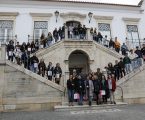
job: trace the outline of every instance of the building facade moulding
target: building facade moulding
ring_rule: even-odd
[[[53,14],[51,13],[28,13],[33,17],[49,17],[47,18],[52,17]]]
[[[0,12],[0,16],[18,16],[20,14],[17,12]]]
[[[70,12],[66,13],[61,13],[60,16],[61,17],[63,18],[65,22],[70,21],[77,21],[82,22],[82,20],[86,18],[86,14],[82,14],[75,12]]]
[[[141,18],[129,18],[123,17],[122,20],[126,22],[139,22]]]
[[[94,17],[93,15],[94,19],[99,20],[113,20],[113,16],[100,16],[94,15]]]
[[[15,20],[16,18],[19,14],[18,12],[0,12],[0,20]]]

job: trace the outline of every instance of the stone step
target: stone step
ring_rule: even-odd
[[[74,106],[63,105],[61,106],[55,106],[54,109],[56,111],[61,111],[59,112],[64,111],[72,111],[87,110],[97,110],[104,109],[115,108],[119,106],[124,106],[129,104],[122,102],[118,102],[115,104],[105,104],[97,105],[93,103],[92,102],[92,106],[90,106],[85,103],[83,103],[85,104],[81,106],[76,104],[75,102]]]

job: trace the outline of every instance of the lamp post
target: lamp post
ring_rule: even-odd
[[[90,12],[88,14],[89,20],[89,24],[91,21],[91,17],[92,19],[93,14],[94,13]]]
[[[30,36],[29,34],[28,37],[28,41],[29,43]]]
[[[59,15],[59,11],[55,11],[56,22],[57,24],[57,20]]]

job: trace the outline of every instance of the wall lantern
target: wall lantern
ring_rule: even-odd
[[[88,14],[89,20],[89,24],[91,21],[91,17],[92,19],[93,14],[94,13],[90,12]]]
[[[57,24],[57,20],[59,15],[59,11],[55,11],[56,22]]]

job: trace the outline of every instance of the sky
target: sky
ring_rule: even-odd
[[[142,0],[61,0],[64,1],[78,1],[91,2],[95,2],[108,3],[122,4],[133,5],[138,5],[138,3]]]

